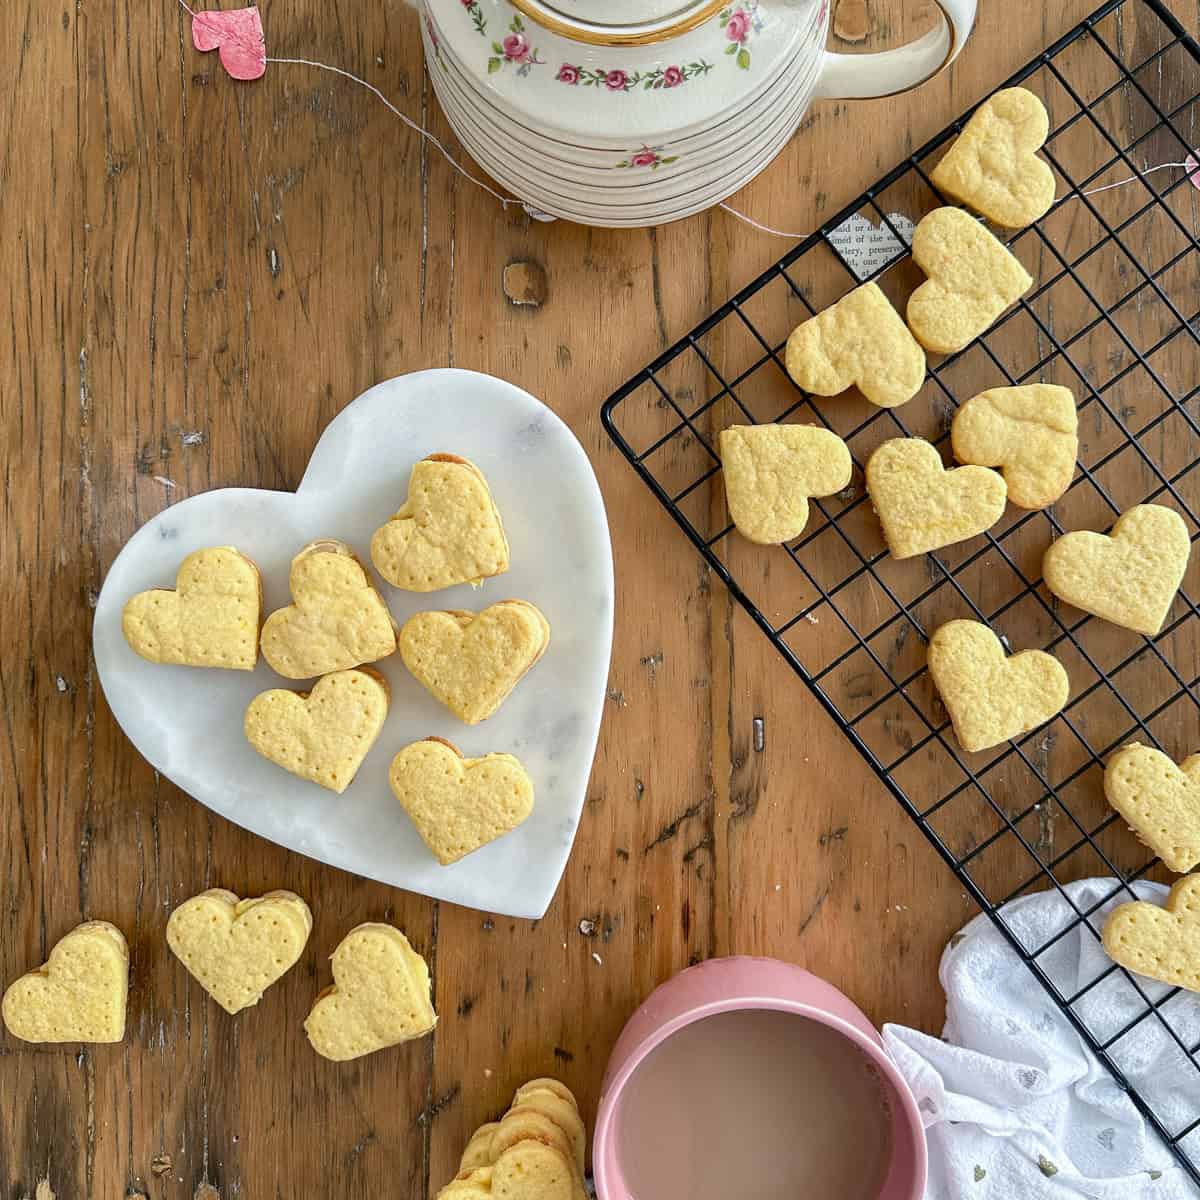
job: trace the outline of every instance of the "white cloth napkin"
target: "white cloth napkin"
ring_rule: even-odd
[[[986,915],[979,915],[952,939],[941,960],[940,976],[948,1001],[943,1040],[897,1025],[884,1026],[884,1043],[913,1090],[925,1122],[931,1163],[925,1200],[1065,1200],[1076,1197],[1106,1200],[1196,1200],[1200,1193],[1162,1142],[1094,1056]],[[1200,1073],[1153,1014],[1113,1044],[1109,1053],[1172,1133],[1200,1117]],[[1111,966],[1098,938],[1080,924],[1037,959],[1063,994],[1069,997]],[[1147,1002],[1120,972],[1114,972],[1079,999],[1073,1009],[1102,1042],[1147,1009]],[[1076,917],[1069,904],[1054,891],[1019,898],[1002,910],[1009,926],[1026,949],[1034,951]],[[1182,991],[1163,1006],[1163,1014],[1189,1050],[1200,1038],[1200,996]],[[1117,889],[1112,879],[1089,879],[1066,886],[1074,908],[1085,911]],[[1136,883],[1139,898],[1162,903],[1168,889],[1155,883]],[[1145,995],[1155,1001],[1170,991],[1165,986],[1140,978]],[[1088,918],[1098,934],[1108,909],[1129,896],[1123,895]],[[1199,1129],[1182,1143],[1200,1165]]]

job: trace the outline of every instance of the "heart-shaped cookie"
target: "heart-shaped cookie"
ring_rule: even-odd
[[[255,563],[232,546],[201,549],[187,556],[178,569],[175,590],[154,589],[136,594],[123,606],[122,629],[129,646],[140,656],[154,663],[247,670],[252,670],[257,662],[262,601],[260,576]]]
[[[493,714],[519,681],[541,657],[550,641],[550,627],[543,614],[533,605],[520,599],[499,602],[476,615],[466,611],[424,612],[414,615],[402,628],[399,640],[400,655],[406,667],[429,692],[467,724],[476,724]]]
[[[1049,546],[1043,557],[1042,572],[1047,586],[1061,601],[1122,627],[1153,637],[1160,631],[1186,571],[1191,547],[1187,525],[1177,513],[1160,505],[1146,504],[1129,508],[1119,518],[1108,535],[1087,531],[1068,532]]]
[[[926,215],[916,226],[912,247],[912,257],[928,277],[911,295],[907,307],[907,322],[915,338],[929,351],[946,354],[959,351],[993,324],[997,317],[1032,286],[1033,281],[1020,262],[981,224],[960,208],[941,207]]]
[[[1027,650],[1008,657],[998,637],[984,625],[973,620],[955,619],[941,626],[930,639],[927,662],[930,674],[949,716],[961,748],[970,752],[985,750],[1044,724],[1062,710],[1069,696],[1069,682],[1065,669],[1051,654],[1038,650]]]
[[[996,224],[1011,229],[1022,228],[1040,219],[1054,203],[1055,179],[1050,167],[1035,154],[1046,141],[1050,122],[1044,105],[1035,95],[1022,87],[1000,90],[978,107],[957,139],[930,176],[938,191],[963,203]]]
[[[567,1158],[572,1159],[581,1178],[584,1168],[586,1149],[586,1130],[573,1096],[565,1098],[549,1088],[526,1085],[514,1096],[513,1104],[501,1122],[493,1143],[493,1154],[498,1157],[499,1147],[520,1140],[510,1133],[506,1139],[506,1122],[517,1126],[534,1122],[536,1118],[549,1122],[565,1137]]]
[[[1144,901],[1125,903],[1113,909],[1104,924],[1102,938],[1105,950],[1114,961],[1134,972],[1191,991],[1200,991],[1200,875],[1191,875],[1174,883],[1164,907]]]
[[[429,848],[442,865],[449,865],[519,826],[532,812],[534,801],[533,784],[521,763],[512,755],[492,752],[480,758],[466,759],[456,747],[440,738],[428,738],[405,747],[392,759],[389,777],[392,790]]]
[[[175,908],[168,919],[166,934],[168,946],[202,987],[231,1015],[258,1003],[264,992],[295,964],[303,950],[311,930],[312,914],[306,902],[292,891],[274,890],[259,898],[240,899],[234,893],[220,888],[203,891]]]
[[[880,407],[895,407],[908,401],[921,389],[927,367],[924,352],[880,288],[872,282],[855,289],[828,308],[796,327],[788,338],[785,355],[786,369],[796,384],[809,393],[830,397],[855,385],[868,401]]]
[[[398,588],[416,592],[429,592],[465,582],[477,583],[508,570],[509,549],[499,514],[481,470],[467,460],[451,454],[434,454],[418,462],[412,469],[407,499],[395,515],[376,531],[371,542],[371,559],[383,578]]]
[[[382,923],[363,923],[349,932],[334,951],[332,961],[334,984],[319,995],[303,1026],[316,1053],[334,1061],[344,1061],[423,1036],[433,1030],[437,1020],[432,1001],[428,966],[401,931]]]
[[[991,527],[1004,513],[1007,487],[1001,474],[982,466],[968,466],[947,470],[934,446],[920,438],[896,438],[882,443],[869,458],[865,473],[867,491],[878,516],[891,554],[898,559],[913,557],[973,537]]]
[[[1152,849],[1173,872],[1186,873],[1200,863],[1200,754],[1194,754],[1176,766],[1168,756],[1154,748],[1133,743],[1122,748],[1110,758],[1105,768],[1104,787],[1107,800],[1127,822],[1141,841]]]
[[[519,1106],[508,1110],[496,1128],[491,1141],[489,1161],[494,1162],[507,1150],[522,1141],[535,1140],[554,1148],[569,1161],[574,1161],[575,1157],[571,1142],[566,1132],[552,1119],[536,1109]]]
[[[579,1200],[579,1189],[572,1164],[557,1149],[532,1139],[521,1141],[504,1152],[493,1164],[479,1168],[465,1177],[453,1180],[438,1193],[437,1200]]]
[[[754,426],[731,426],[718,435],[729,516],[743,536],[758,544],[780,544],[801,534],[808,520],[809,498],[830,495],[849,485],[852,469],[851,455],[844,441],[831,431],[808,425],[767,424]]]
[[[129,954],[125,937],[116,927],[105,921],[90,921],[80,925],[55,944],[45,965],[17,979],[7,989],[0,1004],[0,1015],[10,1034],[24,1041],[42,1043],[114,1043],[124,1038],[128,989]]]
[[[1069,487],[1074,474],[1078,449],[1078,420],[1074,397],[1069,389],[1056,385],[1036,384],[985,390],[970,399],[956,412],[951,429],[953,453],[960,462],[1000,468],[1007,485],[1008,499],[1024,509],[1041,509],[1055,502]]]
[[[309,678],[377,661],[395,652],[397,631],[388,609],[365,570],[346,543],[324,539],[310,543],[292,560],[289,580],[293,603],[271,614],[263,625],[261,640],[263,656],[277,673],[291,679]]]
[[[386,679],[368,668],[335,672],[320,679],[309,693],[275,689],[258,694],[247,708],[244,721],[245,737],[257,752],[292,773],[341,794],[351,782],[381,730],[388,711],[390,697]]]

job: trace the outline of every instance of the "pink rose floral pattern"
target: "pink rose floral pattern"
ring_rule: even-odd
[[[748,0],[747,3],[734,5],[726,8],[719,14],[720,25],[728,42],[725,52],[726,56],[733,56],[738,67],[742,69],[749,69],[751,62],[751,55],[747,45],[753,35],[761,31],[763,23],[758,13],[758,0]]]
[[[627,71],[619,69],[594,69],[581,65],[564,64],[559,68],[556,78],[559,82],[573,86],[593,87],[612,92],[625,93],[639,87],[643,90],[659,90],[677,87],[686,82],[705,75],[712,70],[712,64],[701,59],[686,64],[655,68],[648,71]]]
[[[534,65],[544,65],[545,60],[541,59],[536,48],[532,47],[525,33],[525,26],[519,14],[515,14],[509,26],[509,31],[500,42],[492,42],[493,55],[488,59],[487,70],[490,75],[509,65],[516,65],[518,76],[527,76]]]
[[[478,0],[460,0],[468,15],[476,32],[482,36],[486,36],[486,20]]]
[[[628,158],[615,164],[616,169],[647,168],[654,171],[660,166],[668,165],[677,161],[679,156],[675,155],[667,156],[663,154],[664,146],[652,147],[644,144],[639,150],[632,152]]]

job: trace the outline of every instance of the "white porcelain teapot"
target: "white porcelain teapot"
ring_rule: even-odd
[[[936,74],[957,56],[973,24],[976,0],[936,0],[942,17],[930,34],[900,49],[869,55],[838,55],[824,50],[830,19],[829,0],[421,0],[426,51],[437,96],[461,143],[490,175],[537,210],[585,223],[610,226],[655,224],[689,215],[721,200],[762,170],[786,144],[813,99],[878,97],[908,90]]]

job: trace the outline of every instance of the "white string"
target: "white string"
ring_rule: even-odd
[[[1139,173],[1111,183],[1069,195],[1065,199],[1078,198],[1094,195],[1108,190],[1125,186],[1155,172],[1165,169],[1183,169],[1192,172],[1200,171],[1196,163],[1183,161],[1163,163],[1150,167]],[[794,233],[778,230],[760,223],[726,203],[721,202],[718,206],[742,222],[759,231],[775,236],[793,240],[801,240],[811,235],[806,233]],[[1196,177],[1200,187],[1200,173]]]
[[[327,71],[351,80],[370,91],[405,125],[433,145],[452,168],[465,179],[490,195],[506,209],[511,205],[526,207],[522,201],[505,197],[487,184],[473,176],[458,162],[451,155],[444,145],[433,135],[403,113],[376,87],[367,81],[345,70],[325,63],[299,58],[284,58],[268,57],[264,60],[269,63],[303,65]]]
[[[809,235],[784,232],[762,224],[724,202],[719,202],[718,207],[729,213],[737,219],[759,231],[775,236],[795,240],[800,240]]]
[[[1138,174],[1115,182],[1081,192],[1080,196],[1089,196],[1134,182],[1145,176],[1164,169],[1173,168],[1192,170],[1196,170],[1196,163],[1180,162],[1163,163],[1148,168]]]

